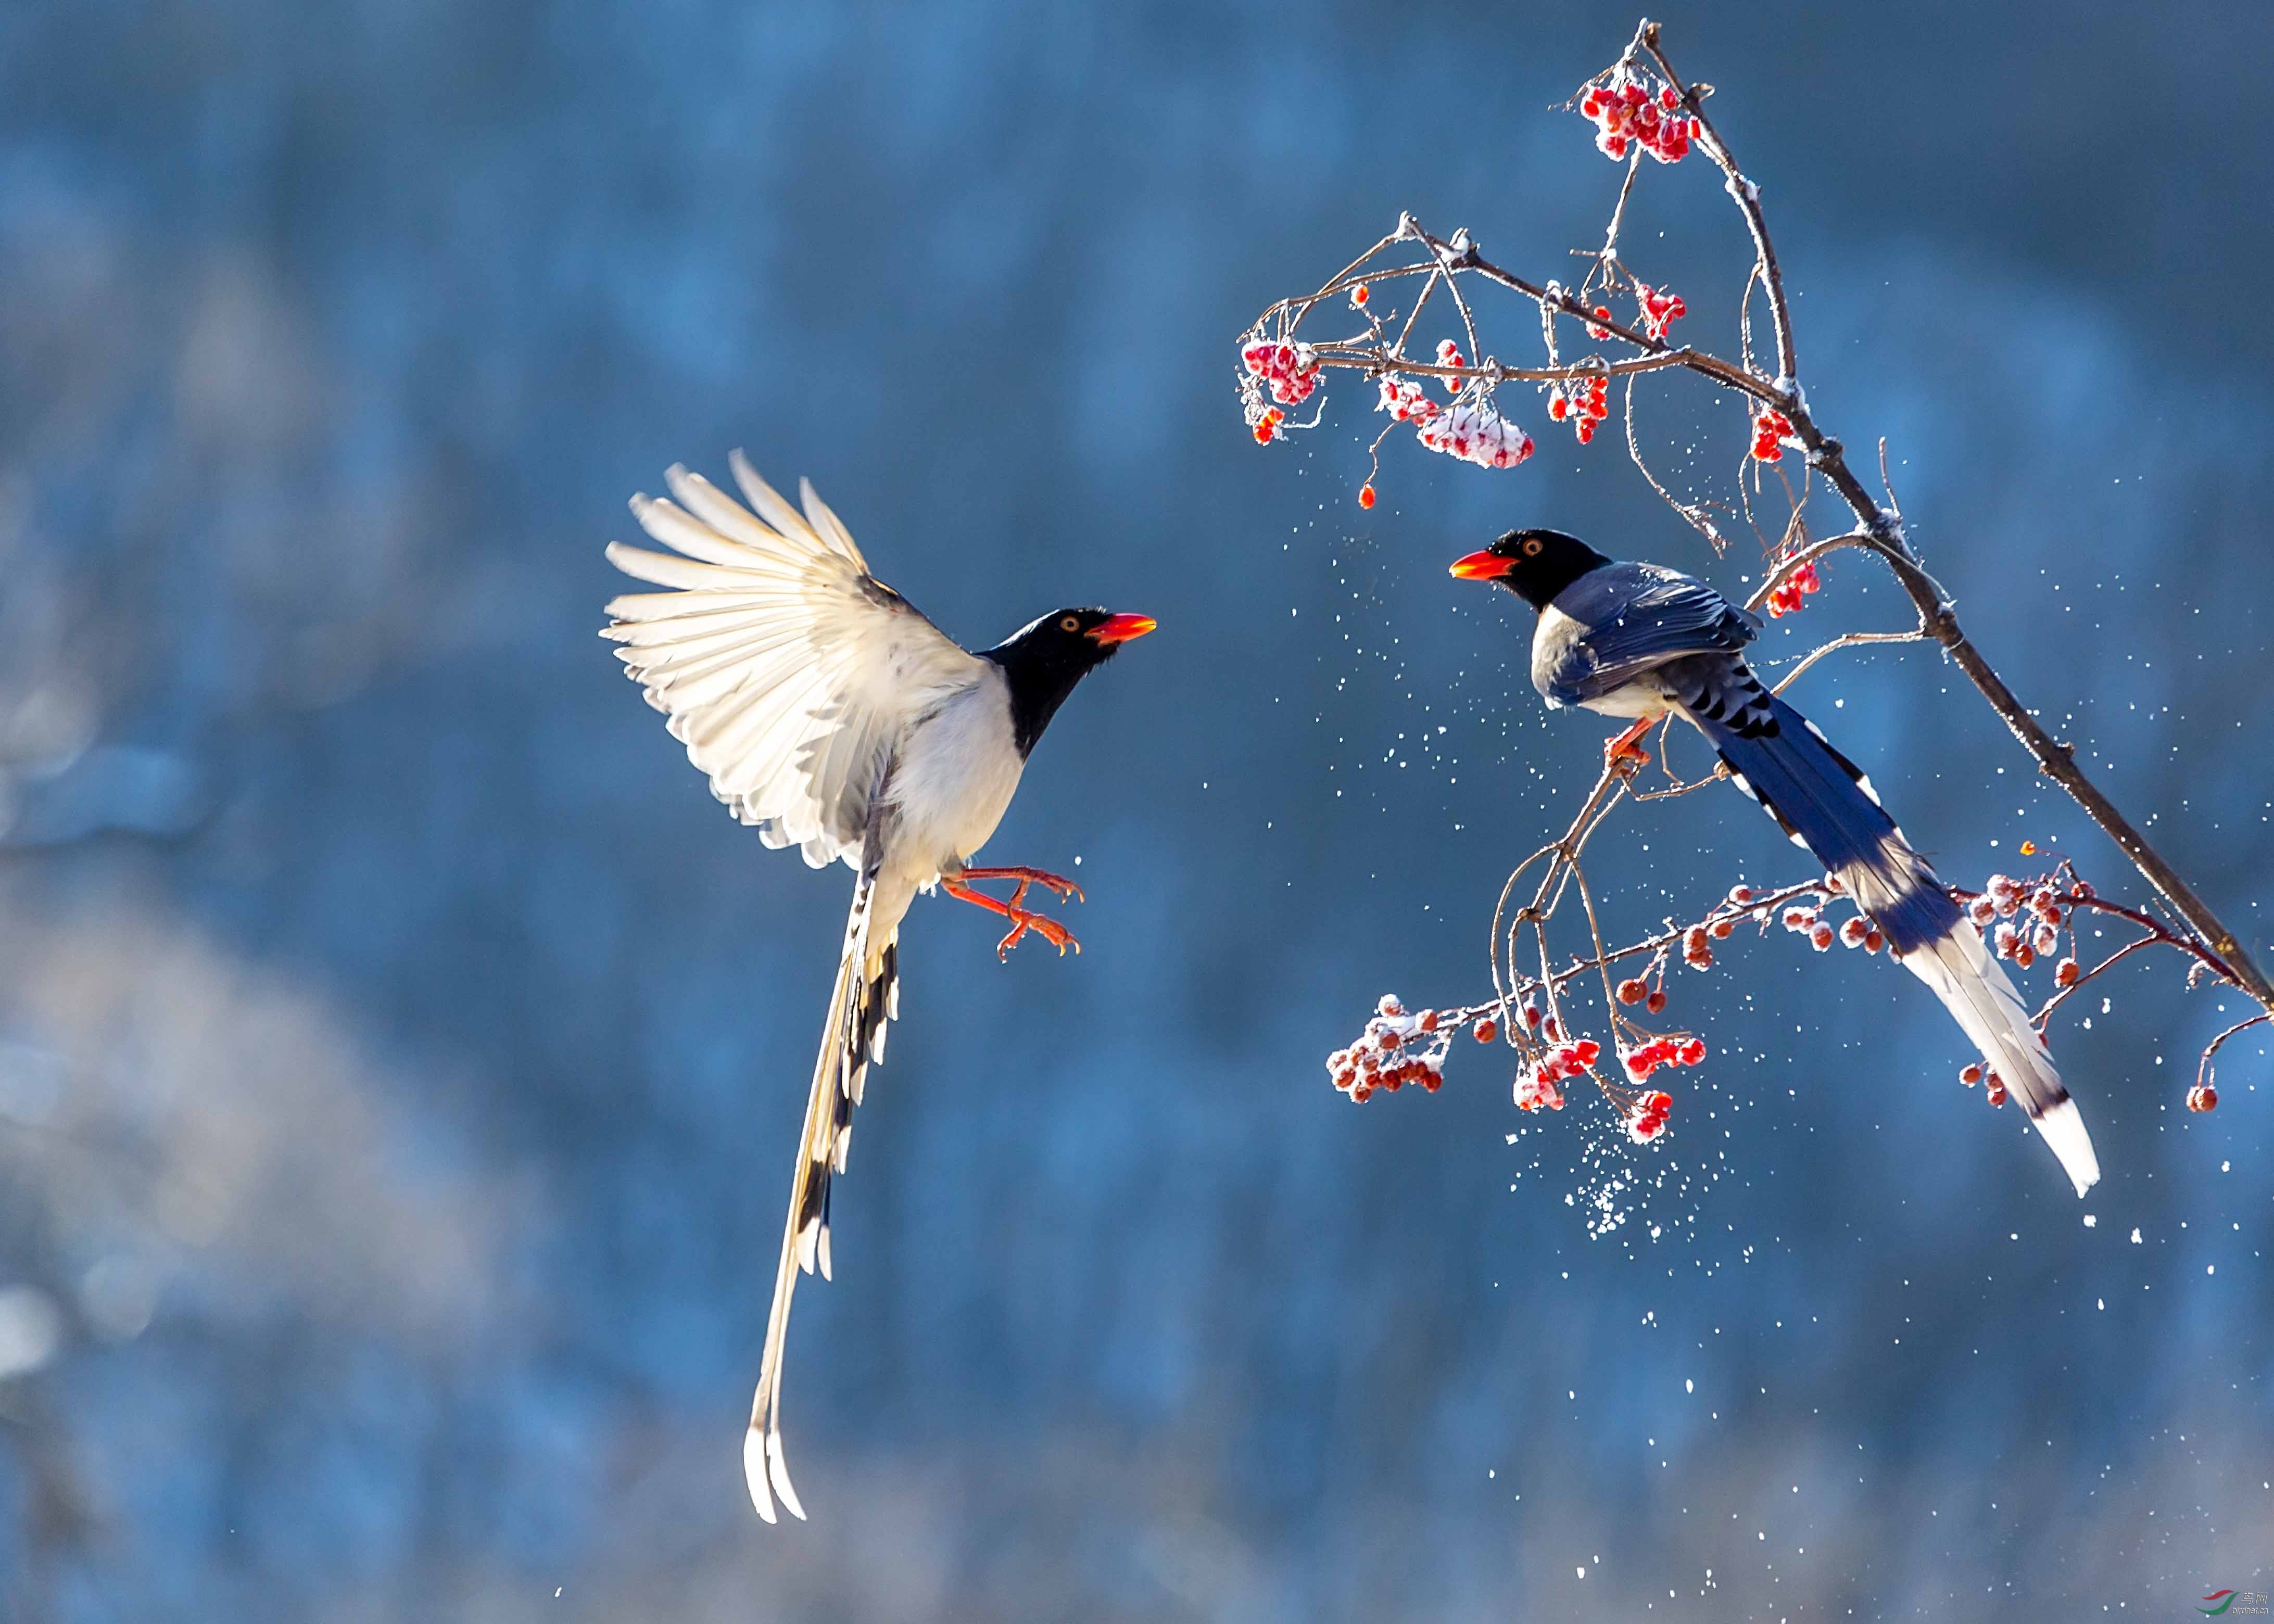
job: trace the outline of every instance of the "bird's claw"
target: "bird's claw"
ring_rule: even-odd
[[[1011,911],[1012,929],[998,944],[998,961],[1006,963],[1009,951],[1018,944],[1030,929],[1057,948],[1062,956],[1070,946],[1078,953],[1081,950],[1079,942],[1063,925],[1043,915],[1017,907],[1015,898]]]
[[[962,878],[1005,878],[1020,882],[1020,891],[1028,883],[1041,884],[1062,900],[1087,901],[1081,887],[1070,879],[1049,871],[1025,866],[1007,866],[964,869]]]
[[[1649,753],[1641,748],[1638,741],[1648,731],[1655,718],[1646,718],[1638,721],[1622,733],[1606,741],[1604,747],[1606,770],[1630,778],[1651,760]]]

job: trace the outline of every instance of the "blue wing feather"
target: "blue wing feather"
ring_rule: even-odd
[[[1535,650],[1534,685],[1553,705],[1578,705],[1607,694],[1653,667],[1691,654],[1739,651],[1759,634],[1761,620],[1694,577],[1658,566],[1624,561],[1591,571],[1557,596],[1552,605],[1565,620],[1543,619],[1541,636],[1557,644]]]

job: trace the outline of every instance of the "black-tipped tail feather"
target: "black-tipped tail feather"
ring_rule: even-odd
[[[1726,680],[1685,699],[1685,708],[1749,793],[1843,883],[1853,900],[1879,926],[1901,962],[1931,988],[2022,1106],[2082,1195],[2100,1176],[2089,1135],[2010,980],[1928,866],[1876,801],[1862,771],[1829,744],[1797,710],[1766,691],[1739,666],[1740,683]]]

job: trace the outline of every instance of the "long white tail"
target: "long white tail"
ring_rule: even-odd
[[[1971,924],[1962,919],[1945,935],[1902,956],[1901,962],[1931,988],[2019,1102],[2072,1180],[2080,1198],[2100,1178],[2090,1136],[2014,986]]]
[[[809,1090],[759,1376],[742,1454],[746,1479],[754,1507],[764,1522],[775,1522],[774,1497],[801,1520],[805,1515],[787,1472],[780,1430],[780,1396],[787,1320],[800,1271],[831,1277],[830,1193],[832,1176],[844,1170],[849,1146],[852,1109],[862,1099],[868,1064],[882,1058],[886,1026],[897,1006],[897,951],[889,937],[874,974],[868,974],[875,883],[874,866],[866,865],[855,891]]]

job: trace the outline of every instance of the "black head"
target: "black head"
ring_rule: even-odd
[[[1450,573],[1457,578],[1496,581],[1541,610],[1574,581],[1612,560],[1574,537],[1553,530],[1528,529],[1509,531],[1487,549],[1464,556],[1450,566]]]
[[[1002,666],[1008,685],[1017,748],[1022,759],[1028,756],[1060,705],[1084,676],[1114,655],[1122,644],[1151,632],[1156,624],[1150,617],[1091,607],[1068,607],[1042,617],[981,656]]]

